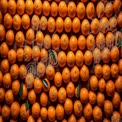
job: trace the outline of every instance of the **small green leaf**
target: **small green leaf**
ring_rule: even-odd
[[[118,36],[118,40],[117,40],[118,42],[117,45],[119,49],[122,45],[122,38],[121,40],[120,36]]]
[[[30,105],[30,104],[29,102],[27,98],[26,103],[26,110],[29,109]]]
[[[55,63],[56,61],[55,56],[53,51],[51,49],[49,53],[51,57],[51,58]]]
[[[48,88],[48,84],[46,80],[44,78],[42,81],[45,87]]]
[[[79,83],[78,85],[77,88],[77,94],[79,98],[80,96],[80,91],[81,87]]]
[[[21,98],[23,91],[23,81],[20,86],[19,93],[20,98]]]

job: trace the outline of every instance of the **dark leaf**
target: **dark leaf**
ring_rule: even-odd
[[[48,88],[48,84],[46,80],[43,79],[42,81],[45,87]]]
[[[26,110],[29,109],[30,105],[30,104],[29,102],[27,98],[26,103]]]
[[[20,98],[21,98],[23,91],[23,81],[20,86],[19,93]]]

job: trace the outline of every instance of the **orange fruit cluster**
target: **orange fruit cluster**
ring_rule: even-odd
[[[110,122],[111,120],[114,122],[121,120],[122,116],[122,39],[122,0],[116,0],[111,1],[107,0],[82,0],[78,1],[60,0],[42,0],[0,0],[0,122],[6,121],[15,122],[23,121],[32,122],[47,122],[45,121],[54,122]]]

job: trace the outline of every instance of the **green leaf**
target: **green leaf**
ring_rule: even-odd
[[[20,86],[19,93],[20,98],[21,98],[23,91],[23,81]]]
[[[45,87],[48,88],[48,84],[46,80],[44,78],[42,81]]]
[[[55,63],[56,61],[55,56],[53,51],[51,49],[49,53],[51,57],[51,58]]]
[[[77,94],[79,98],[80,96],[80,91],[81,87],[79,83],[78,85],[77,88]]]
[[[30,104],[29,102],[27,98],[26,103],[26,110],[29,109],[30,105]]]
[[[122,38],[121,40],[120,36],[118,36],[118,40],[117,40],[118,42],[117,45],[119,49],[122,45]]]

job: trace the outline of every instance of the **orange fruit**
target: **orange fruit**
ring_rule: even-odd
[[[47,51],[48,50],[51,48],[52,39],[51,41],[51,36],[48,34],[46,34],[44,38],[44,47]]]
[[[58,120],[62,120],[64,117],[64,109],[63,105],[59,104],[57,104],[56,109],[55,113],[56,111],[56,116]]]
[[[10,116],[10,107],[9,106],[5,104],[6,105],[3,105],[2,109],[1,114],[4,120],[8,120]]]
[[[60,122],[68,122],[66,121],[68,120],[64,119]]]
[[[95,121],[102,121],[103,115],[103,113],[100,107],[99,106],[95,106],[93,110],[93,117]]]
[[[83,65],[80,70],[80,77],[83,82],[87,82],[89,78],[89,70],[87,66],[85,65]]]
[[[6,91],[5,96],[5,102],[7,105],[11,105],[12,104],[14,100],[14,96],[12,90],[10,89]]]
[[[95,75],[97,78],[101,78],[102,76],[102,66],[100,64],[96,64],[98,65],[95,65],[94,70]]]
[[[56,50],[55,51],[59,50],[60,46],[60,38],[58,34],[53,34],[52,37],[52,49]]]
[[[36,40],[35,40],[37,44],[37,47],[38,45],[41,49],[42,48],[44,43],[43,38],[44,40],[44,33],[43,35],[42,31],[38,31],[36,34]]]
[[[93,105],[96,103],[97,97],[95,93],[96,92],[90,91],[89,92],[89,102],[92,106]]]
[[[117,21],[116,16],[115,18],[114,16],[110,18],[109,21],[110,30],[113,31],[117,29],[116,26],[117,28]]]
[[[20,30],[21,26],[21,18],[17,13],[15,16],[14,14],[13,21],[13,28],[16,30]]]
[[[41,106],[45,107],[47,105],[48,101],[48,95],[44,92],[43,91],[40,95],[40,102]]]
[[[88,20],[86,19],[84,19],[81,24],[81,31],[84,36],[87,36],[89,34],[90,30],[90,24]]]
[[[33,30],[37,31],[39,28],[39,19],[40,21],[39,16],[35,15],[33,15],[31,21],[31,26]]]
[[[5,96],[5,92],[4,88],[0,88],[0,103],[4,102]]]
[[[121,0],[115,0],[113,3],[113,9],[115,14],[118,14],[119,13],[122,6],[122,4]]]
[[[65,83],[69,83],[70,79],[70,74],[71,76],[70,71],[68,67],[65,67],[62,71],[62,78],[64,82]]]
[[[119,121],[121,120],[121,118],[120,113],[117,111],[115,111],[113,112],[112,121],[116,121],[114,122]]]
[[[20,116],[22,120],[27,120],[29,116],[30,112],[30,109],[27,109],[26,111],[26,105],[27,104],[23,103],[20,108]]]
[[[44,1],[43,4],[43,15],[45,16],[49,16],[51,7],[50,8],[50,3],[48,1]]]
[[[119,74],[119,68],[117,64],[113,63],[111,66],[111,74],[113,78],[117,78]]]
[[[122,100],[120,103],[119,112],[121,116],[122,114]]]
[[[83,87],[82,89],[81,87],[80,94],[80,99],[81,103],[85,104],[86,103],[87,103],[89,98],[89,94],[87,89]]]
[[[73,109],[73,103],[71,99],[70,98],[66,98],[64,105],[64,110],[67,115],[70,115],[72,113]]]
[[[26,30],[29,28],[30,24],[30,18],[28,14],[24,14],[22,17],[22,22],[21,20],[22,28]]]
[[[42,120],[46,120],[47,116],[47,112],[48,112],[46,107],[42,107],[40,111],[40,115]]]
[[[5,32],[5,28],[1,23],[0,25],[0,41],[3,41],[5,38],[6,30]]]
[[[101,1],[99,1],[96,6],[96,13],[98,18],[102,18],[104,16],[104,12],[105,8],[104,3]]]
[[[44,79],[48,85],[48,87],[45,86],[43,82],[43,88],[44,92],[48,92],[50,88],[50,81],[46,78]]]
[[[12,118],[15,119],[17,119],[19,115],[20,110],[20,106],[18,102],[16,101],[14,101],[11,105],[10,109]]]
[[[83,117],[85,116],[81,116],[77,121],[78,122],[86,122],[85,118]]]
[[[51,4],[51,16],[56,17],[58,13],[58,7],[59,7],[55,1],[54,0]]]
[[[76,100],[74,103],[74,114],[78,117],[80,117],[82,115],[83,107],[82,102],[81,104],[80,100]]]
[[[53,106],[49,106],[48,111],[48,117],[49,121],[54,121],[56,116],[56,112],[54,107]]]
[[[0,115],[0,121],[3,122],[4,122],[2,115]]]
[[[40,104],[37,102],[35,102],[32,106],[32,115],[34,118],[38,118],[40,114]]]
[[[112,2],[107,2],[105,6],[105,13],[106,17],[110,18],[113,14],[113,7]]]
[[[65,1],[60,1],[58,6],[59,16],[63,18],[66,17],[67,13],[67,6]]]
[[[18,95],[20,88],[20,84],[19,80],[14,80],[12,83],[12,91],[14,95]]]
[[[16,57],[19,62],[23,61],[24,56],[24,52],[23,48],[18,48],[16,54],[17,56]]]
[[[103,122],[110,122],[110,119],[106,118],[105,119],[104,117]]]
[[[100,105],[100,107],[104,105],[105,97],[103,93],[99,92],[97,94],[97,103],[99,107]]]
[[[91,23],[91,31],[93,35],[94,33],[94,35],[98,34],[99,30],[99,20],[96,18],[94,18]]]
[[[30,115],[27,120],[27,122],[35,122],[35,121],[32,115]]]
[[[27,73],[27,69],[25,65],[23,63],[21,66],[20,64],[19,71],[19,76],[22,80],[23,79],[26,77]]]
[[[96,76],[94,75],[93,74],[90,78],[90,87],[92,91],[96,91],[98,88],[98,80]]]
[[[69,67],[73,67],[75,63],[75,57],[74,52],[70,51],[67,53],[67,64]]]
[[[83,19],[85,15],[85,6],[83,2],[79,2],[77,5],[77,10],[76,8],[78,18],[81,19]]]
[[[33,7],[34,9],[33,1],[31,0],[27,0],[25,3],[25,10],[28,15],[32,15],[33,13]]]
[[[9,88],[11,87],[12,81],[11,74],[10,73],[6,73],[3,77],[3,87],[8,89]]]
[[[77,37],[73,35],[73,36],[70,37],[69,44],[70,50],[74,52],[77,50]]]
[[[74,114],[71,114],[68,118],[68,122],[77,122],[76,118]]]
[[[91,105],[92,104],[88,103],[84,106],[84,110],[83,111],[85,119],[90,120],[92,117],[93,110]]]
[[[36,101],[36,94],[34,90],[33,89],[29,91],[28,94],[28,99],[30,103],[30,104],[34,104]]]
[[[94,18],[95,12],[95,7],[93,3],[91,2],[89,2],[86,7],[86,15],[88,19],[90,19]]]
[[[103,63],[109,63],[111,56],[110,55],[110,51],[106,46],[102,51],[102,59]]]
[[[117,91],[117,92],[121,93],[122,91],[122,76],[119,75],[117,79],[115,81],[115,87]]]
[[[77,17],[75,17],[72,22],[72,29],[74,33],[78,33],[80,30],[80,19]]]
[[[0,64],[1,69],[1,73],[7,73],[8,72],[10,67],[8,59],[3,59],[1,62],[1,66]]]
[[[14,49],[10,49],[8,53],[8,60],[10,64],[14,64],[16,61],[16,51]]]
[[[59,16],[56,20],[56,30],[59,34],[60,33],[63,31],[63,19],[60,17]]]
[[[0,72],[0,88],[2,86],[3,80],[3,74],[1,70]]]
[[[45,73],[45,69],[46,71],[44,63],[40,62],[37,64],[37,73],[38,77],[43,77]]]
[[[109,96],[113,96],[114,95],[115,87],[114,82],[112,80],[108,80],[106,84],[106,94]]]
[[[14,15],[16,12],[16,6],[17,8],[15,0],[9,0],[8,5],[8,12],[12,15]]]
[[[40,49],[38,46],[33,46],[32,51],[32,57],[33,61],[38,61],[39,60],[41,56]]]
[[[43,122],[43,121],[40,116],[37,120],[37,122]]]
[[[41,16],[40,21],[39,25],[40,23],[40,30],[46,30],[48,24],[47,19],[45,16]],[[51,22],[49,23],[52,23],[52,19]]]
[[[68,10],[68,15],[70,18],[74,18],[76,15],[76,4],[72,1],[71,0],[68,4],[67,8]]]
[[[23,89],[21,99],[24,100],[26,99],[28,93],[27,88],[25,84],[23,84]]]
[[[58,100],[60,104],[61,102],[61,104],[65,102],[66,98],[66,91],[64,87],[60,87],[58,91]]]
[[[62,83],[62,76],[60,72],[56,72],[54,78],[54,83],[56,87],[61,87]]]
[[[111,101],[109,100],[105,100],[104,105],[104,112],[106,116],[106,117],[110,117],[112,115],[113,111],[113,106]]]
[[[36,94],[39,94],[42,90],[42,86],[43,86],[42,82],[39,78],[35,78],[34,81],[34,90]]]
[[[40,15],[42,12],[42,6],[43,8],[42,3],[43,2],[39,0],[35,0],[33,4],[34,13],[37,15]]]
[[[18,0],[17,3],[17,9],[16,7],[17,12],[19,15],[23,15],[25,11],[25,4],[24,0]]]
[[[119,69],[119,73],[122,74],[122,66],[121,68],[122,64],[122,59],[119,59],[118,64]]]
[[[70,17],[66,17],[64,21],[64,28],[66,32],[70,32],[71,30],[72,25],[72,21]]]
[[[86,46],[86,40],[84,35],[81,35],[79,36],[77,42],[78,40],[77,44],[78,42],[78,47],[80,50],[84,50]]]
[[[1,11],[4,15],[7,11],[8,7],[8,1],[6,0],[2,0],[4,1],[0,1]]]
[[[77,66],[73,66],[71,70],[71,81],[76,82],[78,81],[79,77],[79,70]]]

